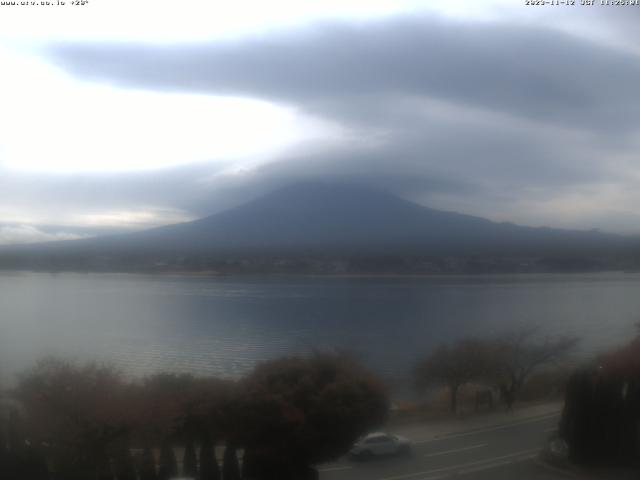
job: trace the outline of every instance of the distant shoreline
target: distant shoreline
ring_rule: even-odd
[[[372,273],[293,273],[271,272],[238,272],[228,273],[216,271],[113,271],[91,270],[62,270],[58,271],[17,269],[0,269],[0,274],[46,274],[53,275],[76,274],[111,275],[136,275],[152,277],[206,278],[240,278],[244,277],[299,278],[334,278],[338,279],[361,278],[450,278],[497,277],[529,277],[555,275],[561,276],[570,275],[575,276],[612,274],[639,275],[640,271],[614,270],[588,271],[583,272],[579,271],[520,272],[476,273]]]

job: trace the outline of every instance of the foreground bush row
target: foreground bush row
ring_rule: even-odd
[[[22,457],[22,462],[5,462],[4,468],[26,465],[34,471],[29,478],[35,477],[37,469],[43,477],[65,480],[128,478],[136,468],[140,478],[158,478],[162,480],[173,474],[175,461],[170,444],[185,448],[183,466],[187,473],[197,467],[195,445],[200,447],[200,469],[205,464],[216,470],[210,452],[214,444],[226,444],[230,455],[224,466],[232,465],[236,447],[244,451],[244,478],[287,480],[313,477],[311,466],[341,456],[358,437],[383,423],[389,411],[388,395],[381,383],[346,355],[316,354],[309,357],[290,357],[266,362],[257,366],[251,374],[237,382],[186,375],[158,374],[139,382],[128,381],[110,366],[78,365],[54,359],[45,360],[21,377],[13,395],[22,414],[13,416],[6,424],[9,441],[4,444],[3,459]],[[141,449],[143,453],[136,463],[130,456],[131,449]],[[151,450],[162,445],[159,458],[152,457]],[[226,480],[234,476],[228,471]]]

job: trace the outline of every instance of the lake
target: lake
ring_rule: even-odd
[[[0,371],[5,380],[46,353],[78,359],[95,359],[113,362],[134,375],[164,370],[228,376],[241,376],[258,361],[289,353],[302,353],[320,349],[338,348],[354,351],[370,367],[386,376],[405,376],[416,360],[442,342],[465,336],[484,336],[509,331],[524,325],[538,325],[548,335],[567,334],[580,336],[582,353],[623,343],[636,333],[634,325],[640,318],[640,274],[614,273],[567,275],[510,275],[488,276],[342,278],[338,277],[204,277],[77,273],[60,274],[0,272]]]

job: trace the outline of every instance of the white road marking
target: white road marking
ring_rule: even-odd
[[[333,467],[321,468],[317,470],[320,472],[328,472],[346,470],[354,468],[351,466],[338,466],[337,467]]]
[[[424,455],[424,457],[433,457],[443,455],[460,452],[483,447],[485,447],[489,444],[483,443],[485,444],[481,444],[465,447],[444,451]]]
[[[460,472],[468,468],[482,465],[486,469],[510,463],[515,460],[522,461],[535,457],[540,450],[536,448],[521,451],[501,456],[490,458],[483,460],[447,467],[431,470],[381,478],[377,480],[399,480],[414,477],[424,476],[422,480],[428,480],[432,475],[446,472],[448,474]]]
[[[512,458],[508,460],[504,460],[497,462],[493,462],[488,464],[484,464],[476,467],[470,468],[466,468],[462,470],[457,471],[456,473],[461,474],[465,474],[477,472],[486,470],[494,468],[505,465],[511,464],[515,462],[529,460],[537,457],[539,452],[523,455]]]
[[[525,424],[540,422],[559,415],[559,412],[541,417],[503,424],[471,431],[451,434],[429,439],[419,440],[412,441],[415,444],[420,444],[446,440],[453,438],[457,438],[467,436],[503,429],[507,429]]]

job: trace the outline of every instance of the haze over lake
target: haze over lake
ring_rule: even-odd
[[[368,366],[386,376],[405,376],[417,358],[439,343],[463,336],[490,335],[526,325],[539,325],[544,333],[580,335],[583,354],[624,342],[634,334],[640,310],[640,275],[619,273],[548,275],[416,277],[309,277],[263,276],[197,277],[91,274],[4,273],[0,274],[0,303],[4,307],[0,322],[0,369],[5,380],[44,354],[53,354],[71,358],[106,360],[126,368],[126,373],[135,375],[167,370],[236,377],[250,369],[255,362],[283,354],[333,348],[347,349],[357,353]]]

